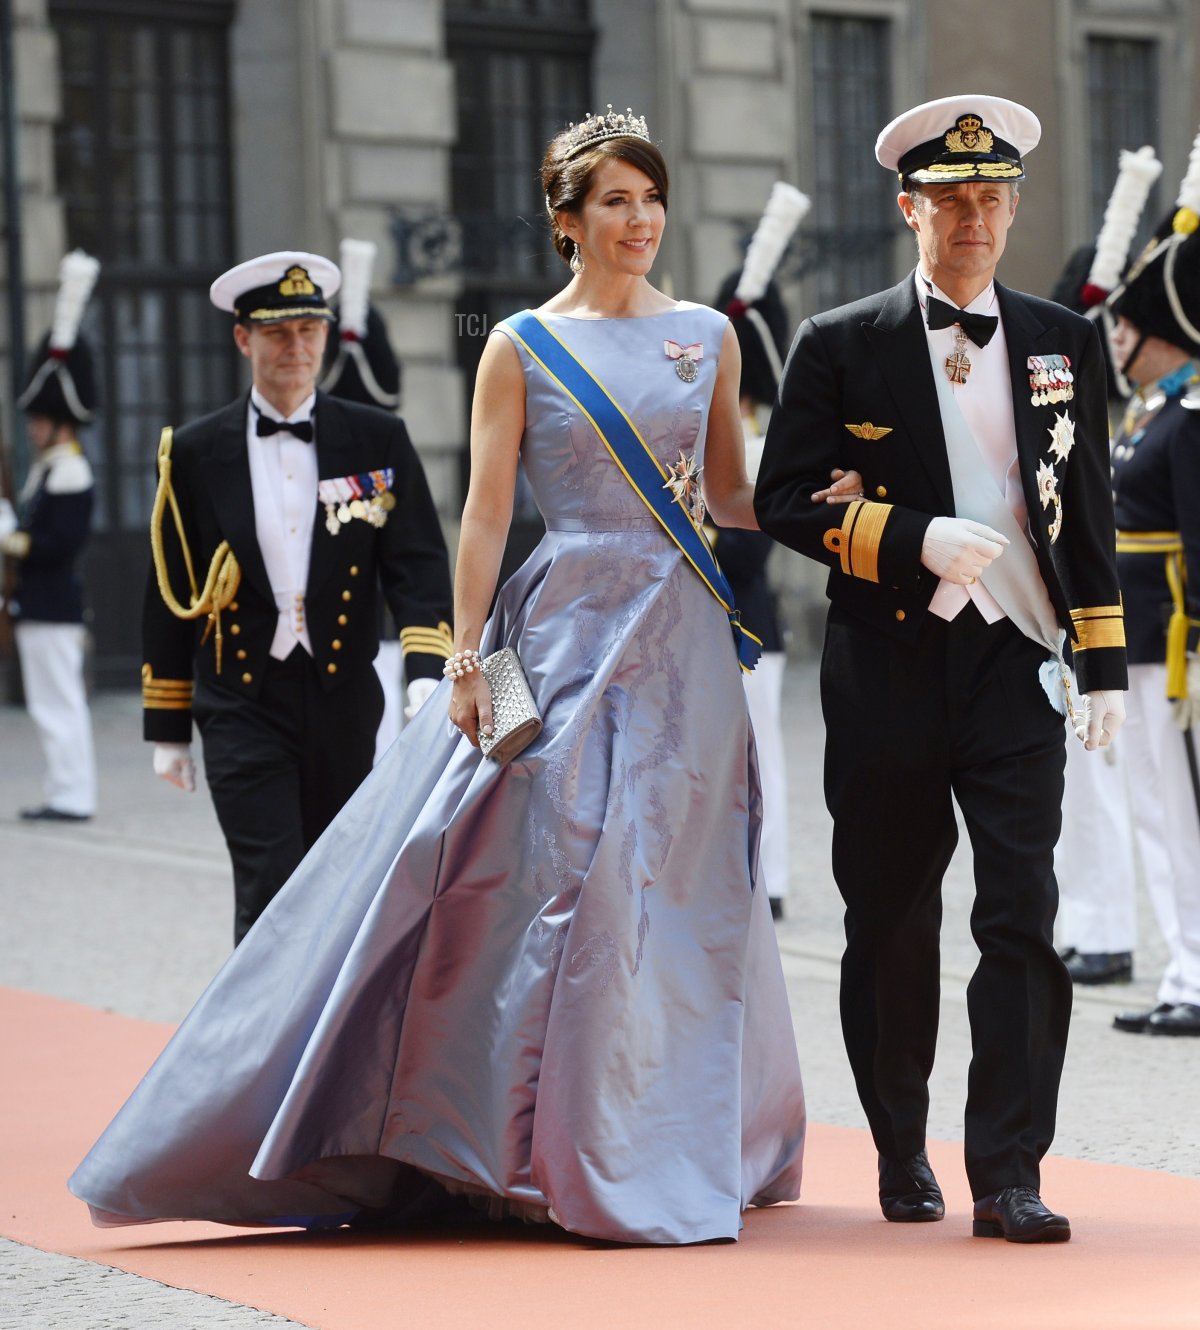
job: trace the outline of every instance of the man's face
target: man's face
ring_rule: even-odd
[[[991,278],[1006,246],[1007,233],[1015,214],[1018,197],[1007,183],[973,181],[924,186],[916,199],[903,192],[897,200],[907,223],[916,232],[923,271],[943,290],[963,282],[985,284]]]
[[[305,397],[314,389],[325,351],[328,325],[323,319],[297,318],[264,325],[234,324],[234,337],[239,350],[250,362],[254,384],[267,399],[273,402]]]
[[[55,442],[59,427],[58,422],[49,417],[35,413],[28,413],[26,417],[26,428],[29,439],[37,451],[43,451],[49,447]]]

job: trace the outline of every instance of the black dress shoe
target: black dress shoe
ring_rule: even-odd
[[[972,1236],[1000,1238],[1017,1243],[1067,1242],[1071,1235],[1070,1224],[1066,1216],[1052,1212],[1043,1203],[1036,1189],[1026,1186],[1014,1186],[975,1201]]]
[[[1076,951],[1064,961],[1073,983],[1084,985],[1100,985],[1112,983],[1127,983],[1131,981],[1133,970],[1131,953],[1084,953]]]
[[[29,809],[22,809],[19,814],[20,818],[27,821],[84,822],[91,821],[91,814],[79,814],[57,809],[47,805],[41,807]]]
[[[882,1213],[889,1222],[930,1222],[941,1220],[945,1213],[944,1199],[928,1161],[926,1151],[922,1152],[904,1161],[893,1161],[879,1155],[879,1196]]]
[[[1126,1032],[1143,1033],[1147,1032],[1152,1018],[1170,1012],[1173,1008],[1173,1004],[1163,1003],[1150,1010],[1137,1012],[1133,1011],[1121,1012],[1113,1017],[1113,1027]]]
[[[1185,1003],[1170,1006],[1166,1011],[1158,1010],[1148,1018],[1148,1032],[1158,1035],[1187,1036],[1200,1036],[1200,1005]]]

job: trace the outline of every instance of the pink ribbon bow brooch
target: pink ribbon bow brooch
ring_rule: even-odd
[[[664,350],[667,357],[674,362],[677,375],[686,383],[694,382],[698,373],[698,362],[703,356],[703,343],[694,343],[684,347],[672,340],[664,340]]]

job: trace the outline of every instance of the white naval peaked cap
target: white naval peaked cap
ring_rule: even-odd
[[[331,321],[334,316],[326,303],[342,283],[338,266],[324,256],[302,251],[279,251],[240,263],[217,278],[210,287],[210,299],[217,308],[233,314],[237,319],[262,324],[293,318],[320,318]]]
[[[1037,146],[1041,136],[1041,123],[1033,112],[1019,103],[986,94],[960,94],[924,103],[900,115],[882,130],[876,142],[875,155],[882,166],[922,184],[978,180],[1018,180],[1024,177],[1023,156]]]

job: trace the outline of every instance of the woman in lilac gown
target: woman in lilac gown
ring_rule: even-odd
[[[456,648],[517,648],[545,722],[541,736],[506,767],[480,756],[477,730],[490,723],[490,700],[477,672],[442,684],[340,814],[223,969],[69,1183],[100,1225],[193,1217],[237,1224],[332,1226],[366,1218],[419,1219],[449,1193],[588,1236],[625,1242],[682,1243],[737,1237],[744,1208],[798,1197],[806,1115],[788,1003],[765,893],[756,887],[761,794],[729,617],[603,447],[590,421],[502,323],[482,357],[472,421],[472,471],[456,575]],[[667,176],[660,154],[645,138],[599,116],[553,140],[542,173],[556,246],[577,274],[539,313],[544,325],[598,376],[665,466],[694,454],[709,505],[723,526],[754,525],[737,405],[738,345],[723,314],[666,298],[646,282],[666,217]],[[547,525],[545,539],[503,589],[487,624],[520,455]],[[691,349],[691,372],[680,373],[670,346]]]

